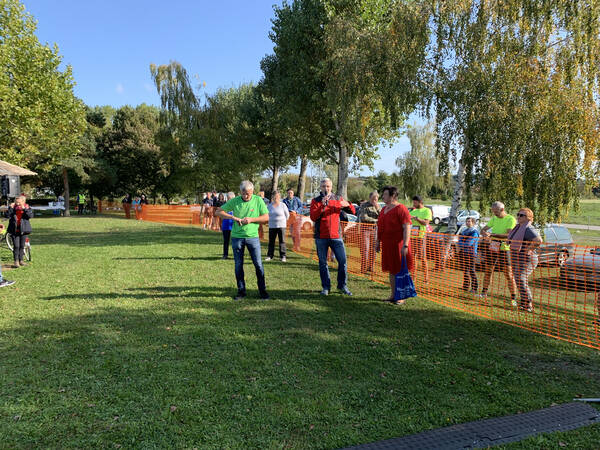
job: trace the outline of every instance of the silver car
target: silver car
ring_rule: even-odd
[[[600,290],[600,246],[593,248],[584,248],[578,249],[571,258],[567,260],[561,268],[560,273],[561,281],[567,286],[580,287],[586,290],[596,291]]]

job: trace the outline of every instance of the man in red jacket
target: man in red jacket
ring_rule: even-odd
[[[338,263],[337,287],[344,295],[352,296],[351,292],[347,286],[347,265],[346,254],[340,224],[340,214],[342,210],[355,215],[355,210],[352,204],[332,192],[332,181],[327,178],[321,181],[321,194],[312,200],[310,210],[310,217],[314,224],[315,239],[319,263],[319,268],[322,287],[321,295],[328,295],[331,289],[331,284],[327,259],[328,248],[331,248]]]

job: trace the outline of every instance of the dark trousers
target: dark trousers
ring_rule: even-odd
[[[223,238],[223,255],[224,257],[228,257],[229,247],[231,234],[231,230],[222,230]]]
[[[478,282],[475,268],[476,266],[475,256],[471,251],[460,250],[460,258],[462,262],[464,275],[463,276],[463,289],[467,290],[478,291]]]
[[[20,233],[11,234],[14,246],[13,250],[14,260],[17,261],[24,261],[24,250],[25,246],[26,236]]]
[[[83,215],[84,205],[85,204],[78,204],[78,215]]]
[[[327,262],[328,249],[331,248],[338,263],[337,284],[338,289],[344,289],[347,285],[347,262],[345,248],[343,240],[340,238],[336,239],[316,238],[315,240],[319,264],[320,277],[322,284],[322,289],[331,290],[331,283],[329,269]]]
[[[245,248],[248,249],[251,259],[255,267],[258,288],[261,293],[266,292],[265,276],[261,258],[260,241],[258,237],[256,238],[232,238],[232,247],[234,255],[235,267],[235,272],[238,290],[238,291],[246,293],[246,288],[243,265]]]
[[[268,246],[267,257],[274,258],[274,251],[275,241],[277,237],[279,240],[279,253],[280,257],[285,257],[286,255],[285,232],[285,228],[269,228],[269,237]]]

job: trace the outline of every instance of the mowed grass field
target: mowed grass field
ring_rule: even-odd
[[[335,295],[321,298],[317,262],[290,253],[287,263],[265,262],[268,289],[274,299],[264,302],[257,299],[252,265],[246,271],[250,296],[244,302],[234,302],[233,260],[222,261],[220,234],[195,229],[100,217],[35,219],[32,224],[33,265],[4,273],[5,278],[18,280],[15,287],[0,289],[0,448],[335,448],[400,436],[448,425],[537,409],[583,397],[597,397],[600,392],[600,352],[454,311],[418,298],[402,309],[381,303],[388,288],[363,279],[351,277],[352,299]],[[600,425],[532,438],[505,448],[599,448]],[[7,262],[10,254],[3,250],[0,255]]]

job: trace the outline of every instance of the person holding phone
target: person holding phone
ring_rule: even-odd
[[[343,209],[346,213],[355,214],[355,207],[340,196],[332,193],[332,181],[328,178],[321,180],[321,190],[320,195],[312,200],[310,208],[310,217],[314,224],[314,234],[319,262],[319,269],[322,286],[321,295],[328,295],[331,288],[331,283],[327,259],[328,249],[332,250],[338,263],[337,287],[342,294],[351,296],[352,292],[347,288],[347,263],[345,247],[343,242],[340,221],[340,213]]]

